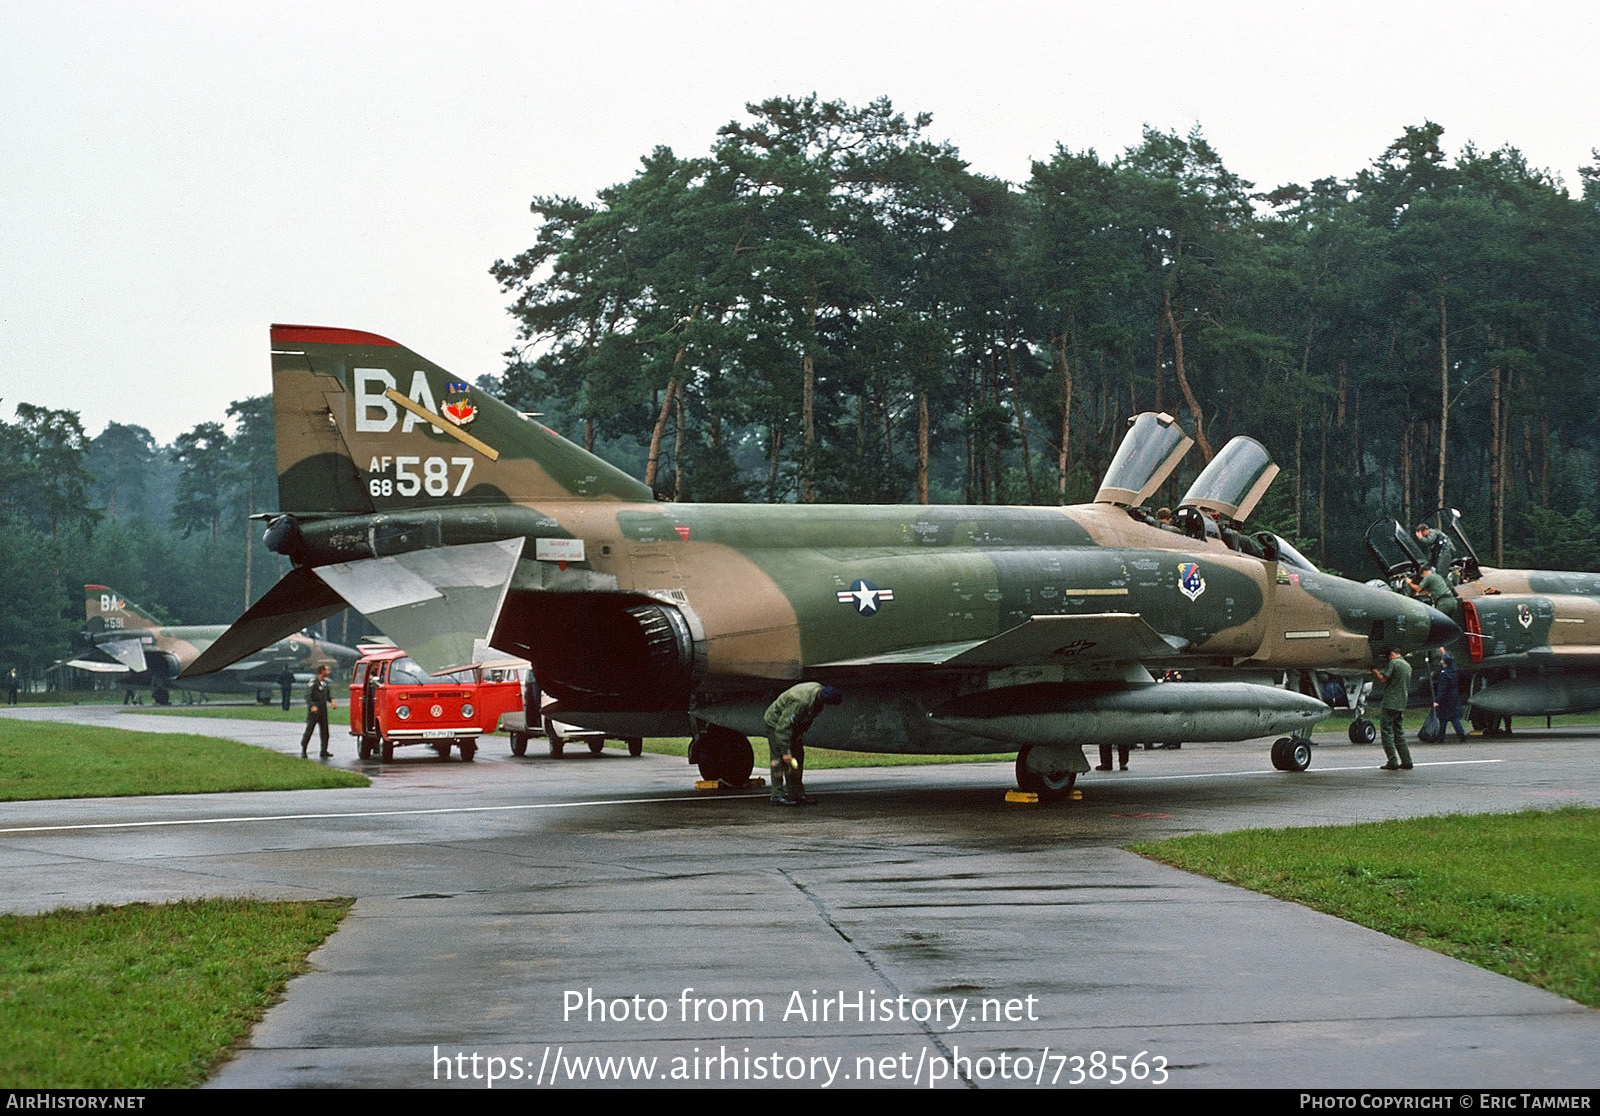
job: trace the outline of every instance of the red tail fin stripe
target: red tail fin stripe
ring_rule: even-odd
[[[397,342],[372,333],[356,330],[327,327],[281,324],[273,324],[271,328],[271,341],[272,345],[291,344],[334,344],[400,347]]]

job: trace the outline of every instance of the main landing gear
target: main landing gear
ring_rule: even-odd
[[[1036,794],[1041,802],[1063,800],[1069,797],[1075,785],[1078,773],[1070,767],[1064,759],[1052,751],[1050,760],[1042,765],[1044,769],[1038,769],[1041,765],[1036,762],[1030,766],[1030,757],[1034,756],[1036,746],[1030,745],[1019,750],[1016,762],[1016,778],[1018,786],[1021,790]]]
[[[732,730],[721,726],[708,724],[703,726],[694,744],[693,753],[702,779],[716,781],[728,786],[743,786],[749,782],[754,768],[754,753],[748,738]]]
[[[1285,737],[1275,741],[1271,747],[1271,761],[1275,769],[1286,771],[1304,771],[1310,766],[1312,755],[1310,741],[1301,738]]]

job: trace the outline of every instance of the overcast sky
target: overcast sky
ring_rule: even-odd
[[[267,325],[271,321],[352,327],[388,335],[468,379],[499,370],[515,329],[487,267],[531,244],[533,195],[592,196],[629,176],[654,145],[700,155],[747,101],[811,93],[859,104],[885,94],[905,113],[932,112],[931,138],[952,141],[976,170],[1018,183],[1059,144],[1109,157],[1138,142],[1142,125],[1185,132],[1198,123],[1231,170],[1262,187],[1356,173],[1410,123],[1441,122],[1447,147],[1513,145],[1572,186],[1600,140],[1600,8],[1580,3],[1279,3],[789,2],[678,2],[88,3],[0,2],[0,416],[20,401],[78,410],[92,435],[112,420],[146,426],[164,443],[198,422],[222,418],[229,401],[270,391]]]

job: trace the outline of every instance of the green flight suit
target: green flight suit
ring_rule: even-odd
[[[1428,598],[1431,605],[1459,623],[1459,607],[1456,595],[1444,577],[1436,570],[1432,570],[1418,582],[1420,592]]]
[[[1388,763],[1409,767],[1413,764],[1405,738],[1403,717],[1408,701],[1412,678],[1412,668],[1403,656],[1391,659],[1382,673],[1384,688],[1380,711],[1381,739]]]
[[[763,718],[768,730],[771,788],[771,796],[774,801],[803,800],[804,734],[824,707],[823,686],[819,682],[799,683],[783,692],[766,710]],[[792,766],[784,761],[789,756],[795,761]]]

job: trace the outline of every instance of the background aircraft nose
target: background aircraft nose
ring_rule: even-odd
[[[1428,620],[1430,624],[1427,635],[1426,646],[1432,648],[1443,646],[1461,634],[1461,629],[1457,623],[1444,613],[1430,606],[1425,606]]]

